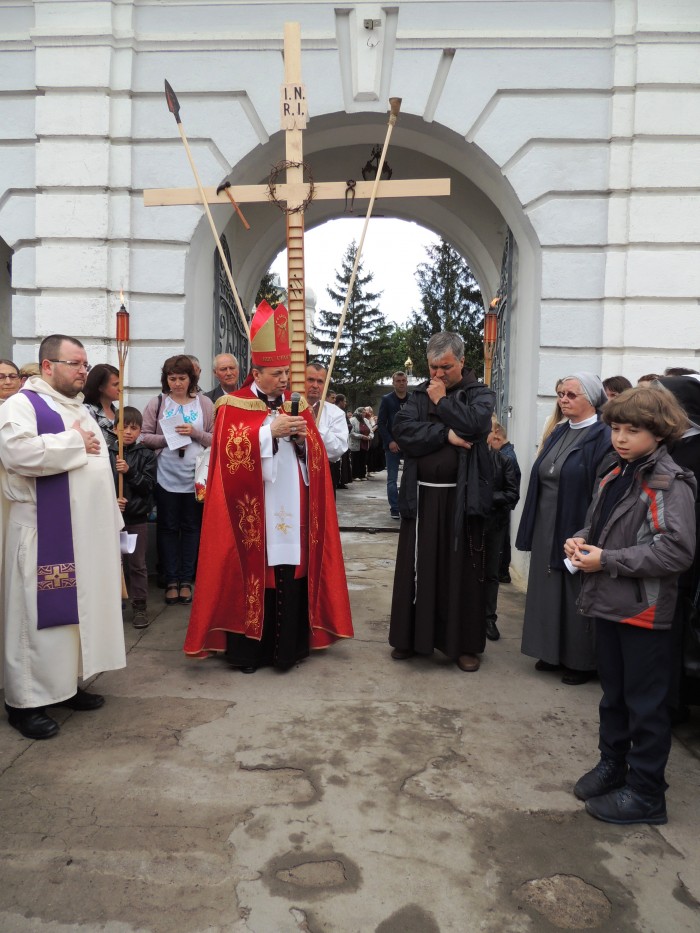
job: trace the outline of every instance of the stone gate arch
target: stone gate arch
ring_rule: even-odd
[[[515,244],[510,301],[509,405],[511,409],[511,435],[523,450],[529,448],[536,418],[538,368],[532,365],[538,353],[541,268],[539,240],[512,187],[495,164],[481,150],[450,129],[409,114],[402,114],[393,134],[387,158],[394,171],[394,178],[451,177],[452,194],[444,198],[402,198],[377,201],[374,210],[386,216],[416,222],[445,238],[468,259],[487,304],[496,293],[499,285],[504,244],[510,229]],[[329,114],[310,120],[305,135],[305,157],[316,181],[361,179],[361,169],[373,145],[383,140],[387,120],[382,113]],[[272,204],[245,205],[245,214],[252,228],[247,232],[229,208],[213,208],[218,231],[226,236],[233,260],[233,273],[244,307],[251,308],[259,280],[275,256],[285,245],[284,215]],[[186,270],[185,343],[204,360],[211,354],[211,341],[214,327],[212,293],[214,243],[205,217],[196,228],[188,253]],[[276,133],[265,146],[257,146],[238,162],[228,177],[233,184],[264,184],[270,166],[284,158],[284,133]],[[312,204],[305,216],[307,230],[345,214],[343,202],[319,201]],[[357,203],[355,215],[363,218],[367,201]]]

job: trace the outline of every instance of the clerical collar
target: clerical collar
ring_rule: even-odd
[[[260,390],[257,384],[253,383],[252,387],[256,394],[271,410],[275,410],[283,406],[283,394],[271,398],[265,393]]]
[[[598,419],[597,413],[590,417],[579,422],[575,423],[569,422],[569,427],[573,430],[580,430],[591,426],[596,423]]]

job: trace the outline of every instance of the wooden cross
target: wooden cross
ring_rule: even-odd
[[[286,23],[284,30],[284,53],[285,81],[281,89],[281,123],[286,135],[286,176],[286,182],[274,186],[274,200],[286,202],[286,231],[288,274],[288,307],[292,324],[292,389],[304,391],[306,356],[304,253],[304,210],[311,188],[303,179],[303,133],[307,120],[306,93],[301,78],[301,36],[299,23]],[[430,197],[450,195],[450,178],[379,181],[376,196],[381,198]],[[148,189],[144,191],[144,203],[146,207],[200,204],[201,200],[198,188],[178,188],[174,189]],[[253,203],[271,200],[269,185],[230,186],[227,191],[238,204]],[[345,200],[348,188],[347,182],[314,182],[313,200]],[[208,204],[230,204],[229,195],[223,191],[218,195],[215,187],[204,187]],[[370,199],[375,182],[363,181],[355,184],[355,198]]]

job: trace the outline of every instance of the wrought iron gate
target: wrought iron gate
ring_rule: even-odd
[[[514,239],[510,229],[505,240],[501,269],[500,281],[497,296],[498,329],[493,361],[491,387],[496,394],[496,404],[495,411],[499,421],[503,423],[509,416],[511,409],[509,402],[509,381],[508,377],[509,361],[509,334],[510,314],[512,295],[512,280]]]
[[[245,377],[249,369],[249,344],[237,311],[234,299],[218,250],[214,250],[214,332],[213,337],[214,355],[225,353],[233,354],[239,362],[241,378]],[[225,236],[221,236],[221,243],[230,269],[231,265],[230,253]]]

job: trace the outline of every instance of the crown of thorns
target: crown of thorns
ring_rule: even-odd
[[[312,172],[307,162],[303,162],[289,161],[285,160],[273,165],[268,180],[268,198],[272,203],[276,204],[281,211],[286,214],[292,214],[305,211],[309,204],[313,201],[315,194],[315,189]],[[308,193],[305,199],[298,206],[291,208],[287,207],[286,202],[277,198],[276,193],[276,186],[280,174],[291,168],[298,168],[302,167],[308,189]]]

